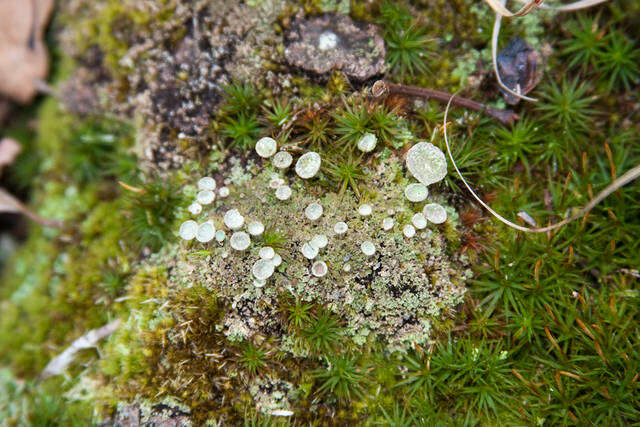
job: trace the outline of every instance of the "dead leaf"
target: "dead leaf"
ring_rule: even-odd
[[[0,5],[0,92],[15,101],[24,104],[29,103],[38,92],[33,81],[46,79],[49,66],[49,60],[44,39],[44,31],[54,6],[54,0],[1,0]]]
[[[0,189],[0,212],[11,213],[22,213],[34,221],[43,226],[55,228],[61,228],[63,224],[59,221],[44,219],[32,211],[21,202],[1,187]]]
[[[76,353],[83,349],[91,348],[96,346],[98,342],[117,330],[120,327],[121,321],[117,319],[97,329],[92,330],[78,338],[58,356],[51,360],[41,373],[42,378],[46,378],[52,376],[62,373],[71,362],[75,359]]]
[[[14,139],[9,137],[4,137],[0,142],[0,173],[4,167],[12,164],[17,156],[22,151],[22,147],[20,143]]]
[[[522,39],[515,37],[510,42],[497,56],[497,63],[500,76],[502,81],[507,88],[521,95],[525,95],[531,91],[537,84],[537,66],[540,61],[540,54],[528,43]],[[520,101],[520,97],[515,96],[501,87],[500,88],[506,101],[509,105],[515,105]]]

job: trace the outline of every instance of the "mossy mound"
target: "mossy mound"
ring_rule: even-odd
[[[468,196],[455,174],[430,186],[427,201],[409,203],[402,192],[412,180],[405,168],[405,154],[417,141],[428,141],[444,152],[442,106],[404,96],[370,97],[372,81],[356,82],[339,70],[313,76],[285,62],[285,38],[293,23],[327,13],[349,14],[350,19],[377,26],[386,46],[384,80],[454,92],[464,86],[464,96],[499,108],[505,106],[491,73],[490,38],[494,15],[485,3],[471,0],[394,2],[249,0],[245,2],[79,0],[60,4],[49,38],[54,56],[52,84],[60,86],[61,98],[45,98],[9,130],[29,148],[7,172],[7,181],[30,193],[29,205],[43,217],[65,221],[61,231],[33,226],[26,241],[6,263],[0,293],[0,390],[0,418],[12,424],[58,424],[363,425],[634,424],[640,419],[638,266],[640,262],[640,185],[629,185],[616,191],[581,220],[548,234],[532,235],[517,232],[491,220]],[[448,126],[455,160],[476,191],[499,212],[543,224],[568,216],[621,174],[640,162],[638,91],[640,52],[632,43],[639,38],[640,9],[634,2],[619,0],[561,18],[548,10],[504,22],[499,46],[506,46],[513,35],[525,38],[541,55],[542,82],[530,94],[541,101],[514,107],[521,120],[509,128],[477,112],[453,109]],[[254,154],[255,141],[266,135],[295,157],[312,150],[322,157],[322,170],[310,180],[300,180],[292,170],[280,172]],[[45,366],[78,338],[117,318],[122,327],[92,349],[80,350],[63,374],[46,379],[39,376]],[[245,252],[233,251],[222,218],[230,208],[267,226]],[[178,229],[186,219],[211,220],[228,240],[204,244],[179,240]],[[427,202],[445,205],[449,220],[406,237],[401,230]],[[204,175],[231,189],[196,216],[187,210]],[[262,287],[255,286],[251,271],[261,246],[272,246],[284,261]],[[327,235],[328,244],[315,259],[327,263],[328,274],[317,278],[299,249],[316,234]],[[289,201],[278,200],[270,186],[274,173],[294,190]],[[307,220],[303,210],[314,201],[325,207],[318,221]],[[367,134],[378,139],[374,150],[362,153],[357,144]],[[350,231],[337,237],[332,230],[336,221],[345,221]],[[356,208],[365,203],[374,207],[371,216],[359,215]],[[362,242],[371,242],[376,251],[369,257],[361,249]],[[381,227],[384,218],[395,220],[390,230]]]

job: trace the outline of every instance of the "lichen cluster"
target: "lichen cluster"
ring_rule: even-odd
[[[433,320],[460,302],[464,292],[463,260],[449,258],[446,250],[447,240],[436,225],[422,231],[413,239],[405,238],[401,232],[403,226],[411,221],[414,212],[423,209],[421,204],[406,201],[402,188],[406,178],[399,181],[394,178],[402,173],[400,159],[391,156],[377,166],[372,178],[377,185],[373,187],[369,202],[373,207],[373,213],[365,216],[358,213],[358,204],[354,197],[315,190],[291,173],[283,176],[293,190],[293,196],[287,201],[277,200],[268,185],[275,170],[268,166],[242,184],[229,183],[230,196],[217,202],[202,216],[213,221],[216,228],[224,227],[222,220],[226,212],[241,212],[248,218],[265,223],[268,228],[285,236],[278,251],[284,262],[264,288],[254,288],[251,266],[259,259],[258,253],[264,243],[261,238],[253,239],[251,247],[245,251],[235,251],[226,241],[203,246],[183,244],[174,259],[162,261],[172,267],[171,281],[180,287],[205,286],[218,297],[228,299],[232,308],[224,319],[225,333],[233,340],[250,339],[255,333],[270,334],[278,320],[266,308],[277,304],[279,294],[287,294],[298,299],[325,305],[345,321],[347,334],[360,344],[382,338],[391,348],[405,349],[412,344],[428,342]],[[321,278],[314,277],[311,261],[305,259],[303,245],[315,235],[327,235],[329,242],[314,259],[327,262],[329,274]],[[322,215],[310,219],[303,211],[315,203],[324,207]],[[360,249],[361,244],[371,241],[376,253],[371,257],[366,256]],[[382,222],[388,216],[396,219],[396,227],[387,231],[382,228]],[[346,222],[349,231],[344,234],[335,234],[334,225],[338,222]],[[444,227],[455,228],[453,222]]]

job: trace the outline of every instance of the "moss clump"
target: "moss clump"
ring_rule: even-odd
[[[59,379],[51,379],[43,383],[32,381],[22,381],[18,379],[7,369],[2,368],[0,372],[0,392],[3,397],[3,403],[0,407],[0,416],[5,424],[12,425],[56,425],[60,424],[71,425],[85,425],[94,421],[92,414],[92,408],[84,402],[70,402],[59,393],[63,381]]]
[[[152,177],[149,182],[128,192],[127,197],[127,204],[124,212],[128,218],[129,224],[125,227],[126,233],[131,240],[139,249],[146,248],[155,251],[159,249],[165,244],[173,240],[173,230],[176,224],[176,213],[180,207],[184,207],[185,201],[176,182],[170,179],[161,181],[158,177]]]
[[[74,176],[65,161],[64,153],[70,154],[68,148],[73,137],[70,127],[70,117],[59,110],[54,101],[47,101],[41,107],[40,120],[42,133],[38,134],[36,143],[46,159],[41,166],[42,174],[40,179],[48,178],[42,189],[34,192],[34,201],[40,204],[38,211],[43,217],[64,220],[68,224],[62,231],[35,228],[25,245],[15,254],[15,259],[4,273],[0,319],[0,359],[4,365],[11,366],[18,375],[36,375],[54,355],[85,331],[101,326],[107,321],[110,312],[103,307],[115,294],[106,294],[103,284],[103,272],[117,268],[121,273],[127,273],[131,254],[127,245],[122,243],[123,218],[112,214],[121,209],[123,204],[107,186],[94,182],[78,186],[65,182],[68,176]],[[75,133],[79,139],[82,133]]]

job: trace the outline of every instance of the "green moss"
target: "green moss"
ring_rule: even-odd
[[[320,394],[325,394],[329,393],[342,400],[349,401],[353,398],[358,397],[362,398],[362,394],[363,388],[367,381],[368,367],[358,365],[356,357],[341,356],[341,357],[330,358],[327,362],[327,369],[317,370],[313,372],[314,377],[320,384],[316,391]]]
[[[136,33],[144,30],[149,23],[155,20],[166,20],[166,15],[171,13],[172,9],[171,5],[167,3],[152,11],[148,8],[142,7],[129,7],[118,0],[109,0],[92,6],[88,4],[82,12],[86,13],[86,17],[78,22],[70,16],[62,18],[69,20],[74,25],[79,26],[77,44],[82,50],[96,47],[105,55],[104,61],[109,70],[115,77],[125,73],[133,65],[120,62],[130,48]]]
[[[420,206],[406,202],[401,193],[408,180],[402,166],[403,145],[428,138],[440,147],[441,106],[390,98],[382,105],[367,99],[368,84],[355,93],[339,72],[324,83],[296,74],[280,81],[280,65],[274,65],[272,82],[229,86],[223,109],[215,113],[207,143],[226,135],[226,143],[207,156],[193,149],[194,160],[161,178],[139,175],[126,153],[136,131],[103,119],[82,120],[61,111],[48,97],[37,110],[38,134],[13,129],[37,155],[19,159],[20,180],[33,189],[31,205],[43,216],[67,221],[62,231],[32,227],[29,238],[8,263],[0,293],[0,365],[0,393],[10,401],[0,407],[1,417],[36,424],[102,422],[130,404],[139,406],[144,420],[161,411],[185,414],[195,423],[274,424],[270,410],[292,410],[294,423],[413,425],[427,420],[430,425],[473,424],[632,424],[640,415],[637,403],[639,366],[637,267],[639,260],[638,185],[622,188],[593,210],[588,217],[552,234],[531,236],[513,232],[479,212],[463,195],[462,183],[451,172],[445,183],[429,187],[430,197],[446,206],[450,221],[407,243],[399,232]],[[508,130],[472,112],[452,111],[450,130],[454,156],[463,174],[494,208],[508,217],[523,209],[541,225],[565,217],[640,160],[630,89],[638,74],[632,64],[635,17],[612,4],[597,16],[564,23],[536,13],[503,26],[501,45],[517,34],[538,47],[551,41],[547,65],[537,104],[517,106],[523,120]],[[493,13],[483,2],[437,0],[433,2],[354,4],[349,8],[354,17],[388,23],[386,39],[392,41],[388,79],[446,90],[473,83],[468,96],[496,104],[496,92],[479,81],[487,67]],[[241,257],[224,245],[177,242],[173,234],[187,214],[182,203],[195,194],[195,180],[206,173],[227,182],[233,193],[210,207],[217,228],[230,205],[271,226]],[[99,12],[81,25],[85,48],[98,46],[111,73],[120,79],[131,65],[119,60],[152,20],[171,20],[169,2],[154,13],[120,2],[106,1],[84,9]],[[245,150],[268,132],[293,151],[311,149],[321,153],[326,166],[313,182],[290,182],[295,194],[287,205],[276,200],[267,185],[275,170],[248,155],[230,155],[225,147],[237,142]],[[32,380],[47,362],[81,334],[118,317],[124,325],[95,350],[82,351],[68,369],[65,381],[55,378],[37,386]],[[309,265],[299,254],[299,244],[346,218],[354,234],[321,254],[331,271],[323,280],[309,276]],[[248,271],[260,245],[272,246],[285,258],[280,270],[264,289],[255,289]],[[297,11],[318,12],[338,5],[313,1],[290,8],[277,25],[281,30]],[[360,156],[354,145],[364,132],[374,132],[381,142],[374,153]],[[300,212],[313,200],[325,205],[325,216],[310,226]],[[378,208],[368,220],[354,214],[358,203],[352,192]],[[374,240],[382,261],[363,257],[357,243]],[[446,297],[414,293],[444,279]],[[397,228],[385,236],[379,226],[392,207]],[[134,194],[113,184],[119,179],[146,192]],[[583,74],[577,82],[568,76],[562,61]],[[474,277],[463,294],[469,260]],[[443,47],[433,57],[428,38]],[[69,73],[67,61],[55,67],[61,73]],[[569,32],[574,39],[558,44]]]
[[[298,333],[302,348],[308,352],[314,354],[330,354],[336,351],[338,346],[342,341],[342,329],[338,320],[330,313],[325,312],[314,317],[307,322],[303,324]]]
[[[222,125],[222,133],[228,138],[230,146],[238,147],[245,151],[251,150],[255,145],[257,139],[261,133],[262,130],[255,114],[250,114],[248,115],[242,112],[235,117],[229,117]]]
[[[137,248],[142,249],[147,247],[154,251],[158,250],[165,244],[173,240],[176,227],[177,210],[185,205],[185,200],[178,190],[178,184],[172,179],[161,179],[157,177],[150,177],[148,182],[143,184],[140,188],[129,190],[126,196],[127,202],[124,211],[129,219],[123,230]]]
[[[63,425],[78,426],[87,425],[93,421],[92,408],[84,402],[77,402],[69,403],[59,393],[63,381],[59,379],[51,379],[41,383],[29,381],[25,382],[14,377],[8,369],[0,369],[0,392],[3,397],[3,404],[0,408],[0,416],[5,424],[12,425],[33,425],[44,426],[65,424]]]

